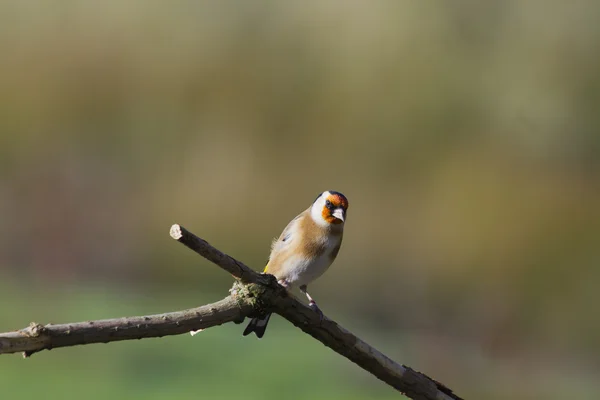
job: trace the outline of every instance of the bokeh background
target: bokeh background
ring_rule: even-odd
[[[30,321],[55,323],[173,311],[215,301],[227,294],[232,278],[168,237],[169,226],[177,222],[258,270],[265,264],[272,238],[323,189],[345,192],[351,203],[343,247],[336,263],[311,291],[327,314],[396,360],[431,375],[469,399],[591,399],[600,397],[600,267],[600,7],[596,1],[548,1],[456,2],[342,1],[276,2],[19,1],[0,1],[0,332],[25,327]],[[397,393],[277,317],[263,340],[240,336],[244,326],[228,324],[197,335],[78,347],[40,353],[25,361],[18,355],[0,356],[0,388],[7,398],[256,399],[392,399]]]

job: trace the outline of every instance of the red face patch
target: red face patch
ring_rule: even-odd
[[[330,192],[330,194],[326,200],[326,204],[322,211],[322,215],[323,219],[330,223],[335,224],[343,223],[340,219],[338,219],[332,215],[333,211],[338,208],[342,208],[345,212],[348,207],[348,201],[346,197],[342,194],[338,192]]]
[[[341,207],[345,210],[347,210],[348,206],[349,206],[347,198],[342,194],[337,192],[333,192],[335,193],[330,194],[327,199],[337,208],[337,207]]]

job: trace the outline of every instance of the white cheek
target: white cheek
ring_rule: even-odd
[[[314,206],[313,206],[311,210],[311,216],[317,225],[322,226],[324,227],[329,225],[329,223],[323,218],[322,213],[322,207]]]

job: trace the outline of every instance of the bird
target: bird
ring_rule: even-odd
[[[348,200],[342,193],[335,191],[324,191],[313,201],[312,205],[290,221],[279,237],[272,242],[270,255],[263,273],[274,275],[280,285],[289,290],[295,286],[307,297],[310,307],[322,316],[322,312],[314,300],[307,291],[307,285],[321,276],[331,265],[339,253],[342,241],[348,206]],[[252,318],[243,333],[244,336],[254,332],[258,338],[263,338],[271,313],[263,316]]]

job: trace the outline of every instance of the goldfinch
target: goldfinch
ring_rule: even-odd
[[[322,314],[315,301],[307,292],[307,285],[322,275],[332,263],[340,250],[348,205],[348,201],[343,194],[333,191],[325,191],[318,196],[310,207],[297,216],[288,224],[279,237],[272,242],[270,257],[264,272],[275,276],[280,284],[288,290],[293,287],[297,287],[306,295],[310,307]],[[258,338],[262,338],[266,329],[271,313],[262,317],[253,318],[243,332],[244,337],[253,331]]]

